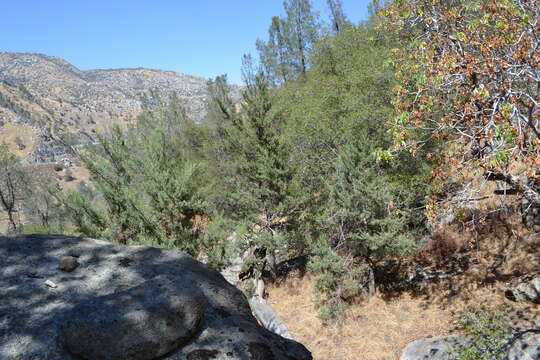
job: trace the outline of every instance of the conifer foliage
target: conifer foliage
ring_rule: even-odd
[[[269,36],[267,41],[257,40],[257,47],[261,60],[270,81],[275,84],[281,84],[304,77],[310,66],[310,57],[313,51],[316,42],[322,36],[319,17],[310,0],[286,0],[283,5],[286,13],[286,18],[272,17],[272,24],[269,30]],[[339,11],[339,6],[335,5],[336,11]]]
[[[126,132],[118,126],[113,127],[110,134],[100,136],[98,146],[81,153],[80,157],[89,171],[93,185],[98,195],[97,200],[92,200],[86,195],[76,192],[70,192],[62,198],[63,203],[69,208],[78,231],[85,234],[98,237],[106,237],[124,244],[129,243],[142,243],[179,248],[196,256],[200,250],[198,240],[201,230],[196,223],[206,214],[205,209],[206,205],[200,193],[200,184],[203,179],[203,167],[190,156],[194,146],[186,146],[184,142],[192,141],[185,136],[193,135],[189,130],[193,125],[176,98],[172,97],[167,104],[159,101],[157,106],[144,112],[138,119],[137,127],[130,129]]]
[[[233,213],[232,217],[249,221],[251,229],[260,234],[256,237],[259,244],[266,246],[270,251],[279,248],[284,239],[284,230],[293,225],[298,204],[296,171],[290,162],[291,148],[285,140],[283,134],[285,118],[283,112],[275,107],[276,96],[264,72],[254,66],[250,57],[244,57],[244,67],[245,89],[243,93],[243,102],[239,108],[230,105],[230,101],[219,96],[224,91],[215,91],[213,101],[223,113],[217,117],[216,138],[222,138],[217,145],[221,147],[222,151],[215,151],[221,158],[216,160],[215,168],[223,174],[227,174],[227,178],[222,179],[224,199],[221,201],[224,207]],[[226,163],[222,163],[221,159],[227,159]]]

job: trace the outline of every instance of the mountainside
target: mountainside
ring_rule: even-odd
[[[204,115],[205,102],[208,96],[206,79],[169,71],[145,69],[80,70],[63,59],[39,54],[13,53],[0,53],[0,141],[7,143],[14,152],[26,158],[28,162],[46,162],[55,161],[64,156],[64,149],[55,139],[69,139],[77,143],[92,141],[94,132],[105,129],[113,123],[127,124],[141,109],[140,96],[154,88],[163,94],[175,92],[184,100],[188,110],[195,119],[201,119]]]

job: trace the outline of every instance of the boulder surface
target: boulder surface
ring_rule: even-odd
[[[142,246],[118,246],[100,240],[62,236],[33,235],[16,237],[0,237],[0,358],[8,360],[23,359],[69,360],[73,359],[141,359],[188,360],[224,359],[297,360],[312,359],[311,354],[301,344],[277,335],[261,327],[251,313],[249,305],[244,295],[217,272],[179,251]],[[78,266],[70,272],[59,270],[59,263],[65,255],[76,258]],[[54,283],[56,287],[47,286],[45,282]]]
[[[467,345],[468,341],[466,336],[460,335],[452,335],[450,336],[424,339],[413,342],[406,346],[399,360],[456,360],[460,349]],[[537,329],[527,329],[525,330],[516,332],[511,338],[506,340],[502,360],[536,360],[540,359],[540,334],[538,334]]]

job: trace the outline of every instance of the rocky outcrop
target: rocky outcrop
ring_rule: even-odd
[[[409,344],[403,351],[400,360],[453,360],[457,359],[460,349],[467,346],[468,341],[466,336],[455,335],[437,338],[425,339],[416,341]],[[503,360],[536,360],[540,359],[540,329],[534,329],[527,329],[518,331],[510,338],[503,343],[504,355]]]
[[[516,286],[508,288],[505,294],[507,298],[508,298],[514,301],[531,302],[536,304],[540,304],[540,274],[531,277],[522,279]]]
[[[408,345],[404,350],[399,360],[454,360],[458,358],[459,351],[468,344],[467,336],[453,335],[444,337],[419,340]],[[503,360],[535,360],[540,359],[540,329],[526,329],[528,330],[518,331],[509,339],[503,344],[504,352]]]
[[[285,323],[273,308],[269,302],[265,300],[265,284],[263,279],[248,279],[243,281],[253,283],[256,290],[252,297],[249,300],[250,307],[252,312],[262,326],[276,334],[291,340],[294,339]],[[242,286],[242,282],[239,278],[242,273],[242,266],[246,259],[242,257],[238,256],[239,257],[233,258],[229,266],[223,269],[221,273],[228,282],[235,286],[239,285]],[[244,257],[248,255],[251,252],[247,251],[245,252]]]
[[[310,353],[300,344],[277,335],[261,327],[251,313],[246,297],[218,273],[182,252],[149,247],[123,247],[96,240],[61,236],[41,236],[0,237],[0,358],[8,360],[23,359],[71,360],[78,359],[162,359],[171,360],[190,359],[248,359],[275,360],[311,359]],[[69,263],[77,267],[69,266],[70,272],[60,269]]]
[[[427,359],[434,360],[452,360],[456,359],[456,354],[460,347],[462,347],[465,342],[463,337],[459,336],[448,336],[448,337],[424,339],[416,341],[408,345],[404,350],[399,360],[423,360]]]

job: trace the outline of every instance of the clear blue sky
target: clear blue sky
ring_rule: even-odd
[[[41,53],[66,59],[80,69],[145,67],[176,71],[208,78],[227,73],[231,82],[240,83],[241,56],[245,53],[255,53],[255,42],[257,38],[265,39],[272,16],[282,14],[282,0],[275,0],[0,0],[0,51]],[[368,0],[342,0],[345,10],[350,19],[356,23],[366,18]],[[315,7],[325,16],[326,12],[325,0],[314,0]]]

